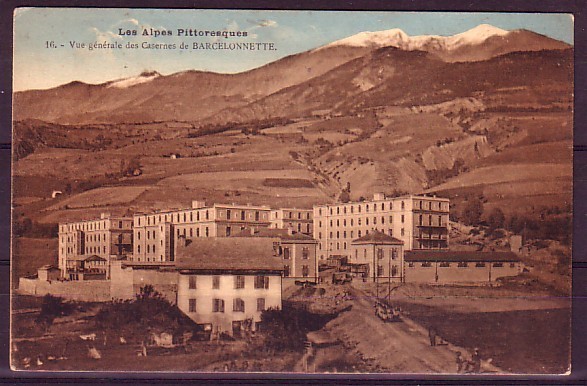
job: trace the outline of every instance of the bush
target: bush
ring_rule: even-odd
[[[177,306],[172,304],[164,298],[162,294],[155,290],[152,285],[146,285],[142,287],[134,300],[116,301],[108,304],[102,308],[95,318],[96,323],[100,327],[129,333],[141,336],[140,339],[147,339],[150,329],[161,330],[171,330],[175,333],[188,330],[195,332],[198,328],[196,324],[184,314]]]
[[[483,205],[481,201],[473,197],[469,197],[468,201],[462,213],[462,221],[467,225],[479,225],[481,217],[483,213]]]
[[[35,322],[40,325],[47,331],[53,323],[55,318],[61,316],[65,316],[73,311],[73,306],[68,303],[64,303],[62,298],[48,294],[43,297],[43,301],[41,306],[41,310]]]

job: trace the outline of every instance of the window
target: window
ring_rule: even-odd
[[[265,298],[257,298],[257,311],[264,311],[265,309]]]
[[[228,226],[226,228],[226,235],[227,237],[231,235],[231,228],[232,227]]]
[[[405,235],[405,231],[404,228],[401,228],[400,232],[401,236],[404,236]]]
[[[254,288],[257,289],[268,289],[269,287],[269,277],[265,276],[255,276]]]
[[[497,268],[501,268],[503,267],[503,263],[495,263],[494,262],[493,267]]]
[[[137,239],[140,240],[141,238],[141,234],[140,230],[137,234]]]
[[[384,270],[382,265],[378,265],[377,268],[377,276],[383,276],[384,274]]]
[[[284,265],[284,277],[289,277],[290,275],[290,266],[288,265]]]
[[[284,259],[289,259],[290,257],[290,249],[288,248],[283,248],[283,253]]]
[[[302,258],[304,259],[308,259],[309,257],[309,248],[307,247],[303,247],[302,250]]]
[[[422,267],[427,268],[432,267],[432,263],[430,262],[423,262],[421,265]]]
[[[303,265],[302,268],[302,276],[304,277],[308,277],[309,275],[309,266],[307,265]]]
[[[441,267],[446,268],[450,267],[450,263],[448,262],[442,262],[438,265]]]
[[[258,211],[256,211],[255,214],[255,221],[259,221],[260,218],[259,217],[260,215]]]
[[[205,236],[208,237],[209,237],[209,229],[207,226],[205,229]]]
[[[226,217],[229,221],[231,218],[231,211],[229,208],[226,213]]]
[[[225,307],[225,303],[223,299],[213,299],[213,312],[222,312],[223,314]]]
[[[197,287],[197,277],[195,276],[189,276],[189,289],[196,289]]]
[[[457,267],[464,268],[468,267],[468,263],[466,262],[460,262],[456,265],[459,266]]]
[[[377,258],[379,259],[383,259],[384,257],[384,249],[380,248],[378,248],[377,251]]]
[[[393,265],[392,268],[391,272],[391,276],[395,277],[396,275],[397,277],[398,271],[398,267],[397,265]]]
[[[213,276],[212,288],[215,289],[219,289],[220,287],[220,277],[218,276]]]
[[[395,248],[394,247],[391,251],[391,256],[392,260],[396,260],[398,257],[398,250]]]
[[[235,279],[235,289],[243,289],[245,286],[245,277],[241,275],[236,275],[234,281]]]
[[[475,265],[475,267],[481,268],[486,266],[485,263],[481,262],[477,262]]]
[[[196,309],[197,303],[196,299],[192,299],[194,298],[190,299],[189,300],[189,312],[194,313],[198,312],[197,311],[197,307]]]
[[[241,220],[243,220],[244,222],[245,218],[245,211],[241,211]]]
[[[401,223],[404,223],[405,221],[405,217],[402,213],[401,218]]]
[[[245,304],[244,300],[240,299],[241,298],[237,298],[233,300],[233,312],[245,312]]]
[[[509,264],[510,268],[515,268],[515,263],[511,262],[513,263],[510,263],[510,266]]]
[[[401,203],[401,209],[404,210],[405,208],[405,204],[403,200]]]
[[[409,262],[408,265],[408,267],[413,268],[414,267],[414,263],[413,262]]]
[[[141,251],[140,245],[138,245],[137,248],[137,252],[140,253]]]

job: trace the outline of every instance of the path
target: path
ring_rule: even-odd
[[[364,360],[377,364],[384,372],[399,373],[456,373],[455,359],[457,351],[462,351],[464,358],[470,358],[470,354],[465,349],[451,344],[431,347],[426,329],[408,318],[403,318],[405,322],[393,323],[384,323],[374,314],[373,301],[361,290],[354,288],[350,291],[353,297],[351,310],[340,314],[337,318],[328,323],[324,329],[358,352]],[[484,371],[493,372],[501,372],[498,368],[484,362]],[[322,359],[319,355],[326,355],[317,350],[315,360],[319,363]]]

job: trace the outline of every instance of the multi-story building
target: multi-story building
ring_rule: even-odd
[[[183,236],[189,239],[196,238],[227,237],[244,229],[248,226],[257,227],[270,227],[270,208],[266,206],[261,206],[230,204],[215,204],[207,207],[203,201],[193,201],[191,208],[161,212],[134,215],[134,249],[131,261],[147,262],[166,261],[174,261],[178,237]]]
[[[270,227],[278,229],[291,229],[298,233],[301,233],[311,235],[313,231],[313,209],[283,208],[270,210],[271,212],[270,219],[271,223]]]
[[[374,231],[370,233],[352,241],[351,246],[351,252],[348,258],[348,264],[355,268],[355,272],[362,271],[364,277],[375,282],[381,280],[397,282],[404,282],[403,264],[404,258],[403,245],[403,241],[378,231]]]
[[[270,308],[281,309],[282,274],[283,268],[281,260],[273,256],[273,242],[269,239],[251,239],[231,237],[222,238],[179,240],[178,257],[175,265],[178,272],[177,305],[186,315],[209,331],[213,331],[212,337],[224,333],[238,337],[244,330],[254,331],[260,328],[262,311]]]
[[[132,231],[133,219],[129,217],[115,217],[104,213],[97,219],[59,224],[58,241],[58,262],[62,277],[67,278],[75,278],[82,268],[78,262],[95,255],[106,260],[107,267],[111,259],[124,257],[132,253],[133,237]],[[106,278],[110,273],[106,272]]]
[[[283,279],[284,286],[294,285],[296,281],[318,283],[317,241],[310,236],[300,233],[294,233],[291,228],[285,229],[248,228],[234,236],[252,239],[258,238],[269,239],[273,244],[273,255],[281,260],[283,268]]]
[[[403,241],[405,250],[440,250],[448,248],[449,199],[424,195],[414,195],[391,198],[386,198],[384,194],[379,193],[374,195],[373,200],[367,201],[315,206],[313,215],[314,237],[318,242],[318,253],[321,260],[334,256],[349,256],[351,240],[362,237],[373,231],[379,231]]]

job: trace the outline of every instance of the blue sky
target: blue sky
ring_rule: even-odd
[[[416,12],[354,12],[286,11],[196,10],[97,9],[53,8],[22,8],[15,11],[14,50],[14,90],[41,89],[53,87],[76,80],[93,83],[134,76],[145,70],[155,70],[165,75],[190,69],[232,73],[248,70],[289,55],[308,50],[363,31],[373,31],[400,28],[409,35],[451,35],[465,31],[481,24],[488,24],[508,30],[523,28],[573,44],[573,18],[567,14],[472,13]],[[149,50],[140,48],[135,50],[75,50],[68,48],[70,41],[85,42],[137,42],[149,41],[155,43],[208,42],[215,38],[175,37],[177,28],[248,31],[248,37],[233,41],[274,43],[277,51],[215,51]],[[157,38],[141,36],[131,37],[118,35],[118,28],[140,30],[144,27],[171,30],[175,36]],[[53,41],[66,47],[46,48],[46,41]]]

